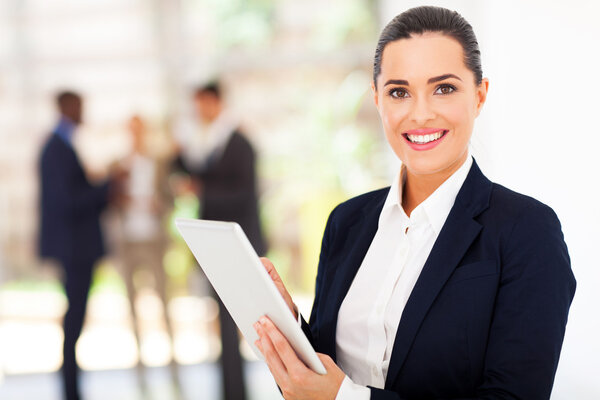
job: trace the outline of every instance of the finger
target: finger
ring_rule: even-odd
[[[259,347],[265,358],[268,367],[277,383],[281,386],[289,381],[288,374],[286,369],[271,341],[269,337],[261,327],[259,336],[262,337],[256,342],[259,342]]]
[[[322,363],[326,370],[328,370],[332,367],[336,365],[335,363],[329,355],[321,353],[317,353],[317,355]]]
[[[264,352],[261,344],[261,340],[259,339],[257,339],[254,343],[254,344],[258,349],[263,356],[264,358]]]
[[[300,374],[308,371],[307,367],[304,364],[298,357],[286,338],[272,322],[268,317],[262,317],[259,321],[266,334],[286,369],[290,373]]]
[[[298,317],[298,312],[296,307],[293,301],[282,280],[270,260],[264,257],[259,258],[267,271],[270,277],[273,282],[293,314],[295,319],[299,318]]]
[[[346,375],[335,363],[331,357],[325,354],[317,353],[317,355],[323,364],[326,370],[326,375],[327,375],[336,382],[338,389],[341,385],[343,380]]]
[[[267,258],[265,257],[261,257],[260,260],[272,279],[272,280],[276,281],[280,281],[280,278],[275,268],[273,263]]]
[[[268,258],[264,257],[260,257],[260,260],[264,266],[268,271],[275,268],[273,264]]]
[[[264,331],[261,329],[260,324],[259,322],[254,322],[253,327],[255,330],[259,338],[255,340],[254,344],[258,349],[263,356],[263,359],[265,356],[264,351],[262,347],[261,340],[261,336],[264,335]]]

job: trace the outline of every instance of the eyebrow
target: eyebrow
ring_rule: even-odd
[[[446,74],[431,78],[427,81],[428,84],[433,83],[444,80],[450,78],[454,78],[460,81],[463,81],[458,76],[448,73],[450,74]]]
[[[449,73],[428,79],[427,83],[429,84],[444,80],[450,78],[454,78],[462,82],[462,79],[461,79],[457,76],[453,74]],[[391,79],[393,80],[389,80],[383,85],[386,86],[392,84],[400,85],[409,86],[409,84],[407,80],[403,80]]]

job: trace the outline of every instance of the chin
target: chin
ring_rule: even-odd
[[[432,154],[424,155],[418,155],[412,154],[408,157],[400,158],[408,170],[414,175],[427,175],[439,173],[445,171],[458,169],[458,163],[462,164],[461,160],[463,156],[453,157],[448,157],[448,154],[438,154],[436,155]]]
[[[403,163],[410,172],[415,175],[427,175],[437,173],[444,170],[444,164],[438,162],[427,160],[415,160],[414,159]]]

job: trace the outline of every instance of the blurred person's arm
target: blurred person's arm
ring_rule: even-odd
[[[154,185],[155,189],[155,195],[153,201],[154,210],[159,216],[167,212],[174,199],[174,193],[171,189],[169,183],[170,168],[167,161],[163,159],[159,159],[155,161],[156,172]]]
[[[43,161],[41,173],[43,182],[47,195],[46,200],[51,203],[51,208],[60,212],[65,216],[72,218],[78,218],[86,216],[90,213],[100,212],[107,204],[109,196],[110,181],[108,180],[99,185],[95,186],[90,184],[84,174],[82,177],[77,177],[79,167],[75,158],[66,157],[58,152],[47,152]]]

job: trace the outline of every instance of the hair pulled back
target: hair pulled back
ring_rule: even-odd
[[[412,8],[396,16],[383,30],[379,38],[374,57],[374,63],[373,78],[375,87],[377,87],[377,79],[381,72],[381,66],[384,49],[389,43],[427,32],[438,32],[457,40],[461,45],[463,49],[465,66],[472,71],[475,77],[475,82],[478,86],[482,80],[482,72],[480,52],[477,40],[471,25],[457,12],[442,7],[426,6]]]

